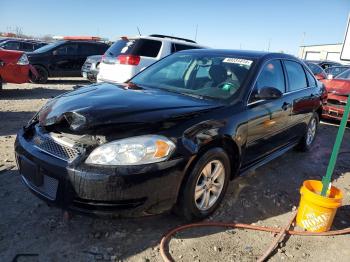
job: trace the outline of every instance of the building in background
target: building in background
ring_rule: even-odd
[[[312,45],[308,45],[300,46],[298,54],[299,58],[307,60],[329,60],[343,63],[347,61],[342,61],[340,58],[343,46],[342,42],[336,44],[330,44]]]
[[[350,64],[350,28],[349,30],[350,24],[350,13],[349,15],[345,32],[345,37],[343,43],[332,44],[310,45],[304,45],[300,46],[298,54],[299,58],[307,60],[328,60],[342,63],[343,64]]]

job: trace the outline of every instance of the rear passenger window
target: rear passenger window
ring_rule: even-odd
[[[307,83],[305,73],[303,68],[302,65],[296,62],[292,61],[284,61],[288,77],[289,83],[289,91],[293,91],[301,89],[307,87]]]
[[[132,53],[133,55],[151,57],[157,57],[161,47],[161,43],[160,41],[145,39],[139,39],[135,44],[133,48],[132,49]]]
[[[143,38],[139,39],[130,39],[126,40],[124,39],[116,42],[106,51],[106,55],[111,56],[117,56],[121,54],[130,55],[140,56],[153,57],[157,57],[160,50],[162,44],[160,41],[147,39],[141,39]]]
[[[22,49],[25,51],[33,51],[34,50],[33,45],[35,44],[27,43],[23,42],[22,45]]]
[[[309,71],[305,70],[308,81],[308,86],[311,87],[317,86],[316,80],[315,79],[311,73]]]
[[[80,54],[83,55],[95,55],[99,54],[99,50],[97,46],[89,44],[82,44],[84,45],[80,45]]]

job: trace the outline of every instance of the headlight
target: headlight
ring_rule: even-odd
[[[102,145],[92,151],[86,161],[87,164],[106,165],[137,165],[146,164],[164,161],[164,160],[168,159],[175,148],[175,144],[166,137],[155,135],[147,135],[119,140]]]
[[[28,58],[26,54],[23,54],[19,59],[17,63],[19,65],[28,65],[29,63],[29,62]]]

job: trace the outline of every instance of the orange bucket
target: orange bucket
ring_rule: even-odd
[[[327,197],[321,196],[320,193],[322,190],[322,182],[315,180],[308,180],[304,181],[303,185],[300,190],[301,197],[296,220],[297,224],[308,231],[315,232],[324,232],[329,230],[331,226],[338,207],[340,207],[342,202],[343,196],[342,192],[337,188],[333,186],[327,191]]]

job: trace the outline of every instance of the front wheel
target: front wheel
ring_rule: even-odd
[[[227,189],[231,171],[230,164],[230,159],[224,150],[220,148],[214,148],[209,150],[201,156],[193,168],[189,175],[179,198],[179,208],[180,214],[190,221],[195,220],[203,219],[213,213],[217,209],[223,198]]]
[[[311,148],[315,140],[317,133],[319,118],[317,113],[314,113],[308,124],[306,133],[305,134],[298,145],[297,149],[298,148],[301,151],[309,151]]]

